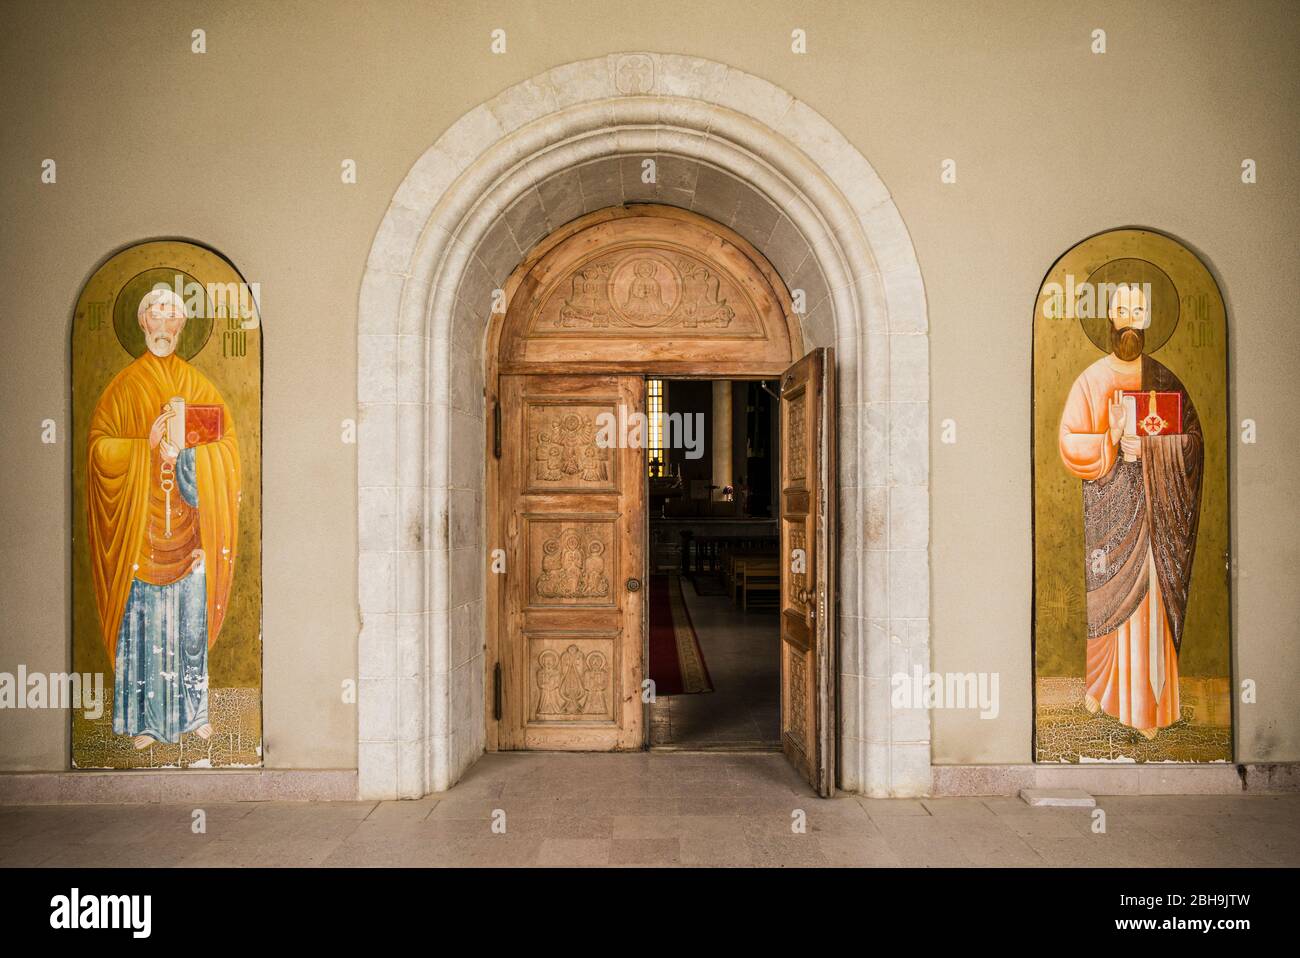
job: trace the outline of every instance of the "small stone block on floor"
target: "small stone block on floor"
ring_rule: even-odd
[[[1081,789],[1037,789],[1027,788],[1020,790],[1019,797],[1029,805],[1035,807],[1084,807],[1091,808],[1096,806],[1096,800],[1092,795]]]

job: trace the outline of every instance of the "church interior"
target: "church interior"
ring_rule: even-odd
[[[779,632],[776,619],[780,582],[777,490],[779,486],[778,430],[770,384],[762,381],[650,380],[647,385],[647,415],[663,417],[668,435],[652,424],[648,449],[652,590],[649,614],[649,670],[657,691],[650,717],[652,745],[680,748],[779,749]],[[685,443],[687,423],[696,423],[697,443]]]

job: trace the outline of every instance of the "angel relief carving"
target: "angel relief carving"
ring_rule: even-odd
[[[562,654],[552,649],[544,649],[537,657],[536,681],[539,692],[537,715],[595,715],[608,716],[610,712],[608,694],[610,676],[605,654],[595,650],[585,653],[575,644],[571,644]]]
[[[541,573],[535,584],[537,594],[548,599],[577,599],[606,597],[609,593],[609,580],[606,574],[603,542],[576,527],[568,527],[544,541],[542,548]]]
[[[728,327],[736,313],[721,294],[721,283],[719,277],[706,268],[684,258],[678,264],[684,280],[684,293],[680,310],[682,325],[690,328],[704,326]]]
[[[589,419],[576,413],[554,413],[544,418],[536,438],[535,463],[535,477],[539,481],[552,483],[577,480],[586,483],[606,483],[610,477],[610,450],[599,445],[596,440],[597,428],[594,416]]]
[[[556,325],[565,328],[585,327],[600,328],[609,326],[609,305],[606,292],[606,281],[611,268],[606,264],[589,264],[575,273],[571,281],[571,294],[561,307]]]

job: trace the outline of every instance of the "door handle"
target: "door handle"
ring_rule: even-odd
[[[633,577],[626,580],[626,587],[629,592],[637,592],[641,587],[641,581],[637,578]]]

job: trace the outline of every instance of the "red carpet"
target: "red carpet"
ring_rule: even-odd
[[[667,696],[692,693],[711,692],[713,688],[693,624],[685,603],[679,576],[675,574],[651,576],[649,594],[649,676],[654,682],[655,694]]]

